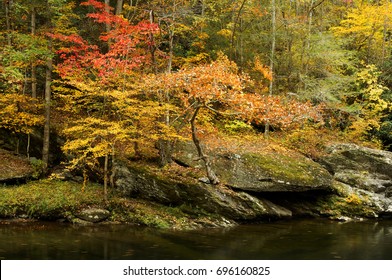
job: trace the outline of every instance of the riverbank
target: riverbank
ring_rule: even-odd
[[[34,169],[3,168],[5,172],[1,177],[4,183],[0,186],[0,218],[12,219],[16,218],[58,221],[80,224],[109,223],[125,223],[157,228],[184,229],[194,229],[210,227],[227,227],[238,224],[245,224],[287,219],[323,217],[343,221],[385,218],[392,217],[392,153],[363,147],[353,144],[331,144],[314,160],[298,152],[275,145],[265,146],[258,149],[250,149],[243,145],[236,149],[229,149],[222,144],[210,148],[211,161],[222,183],[216,185],[210,184],[204,173],[204,166],[193,159],[197,157],[197,152],[191,143],[182,143],[180,148],[174,151],[172,164],[160,169],[156,163],[146,160],[116,160],[111,168],[112,175],[108,198],[104,198],[103,185],[90,183],[83,188],[83,179],[73,175],[65,169],[55,169],[49,178],[34,180]],[[29,165],[27,160],[7,154],[7,163],[13,167],[17,162]],[[21,172],[15,175],[15,170],[24,170]]]
[[[110,193],[108,200],[104,200],[103,190],[101,185],[92,183],[87,185],[83,192],[80,183],[69,181],[63,181],[52,179],[43,179],[16,186],[0,186],[0,217],[4,219],[21,220],[30,219],[73,223],[80,224],[93,224],[94,222],[107,223],[121,223],[160,228],[185,229],[194,229],[204,227],[212,227],[219,226],[223,222],[221,218],[213,215],[194,210],[189,214],[185,206],[179,207],[170,207],[147,201],[136,199],[125,198],[118,195],[114,191]],[[83,212],[89,209],[95,211],[103,209],[109,212],[101,221],[88,221],[81,216]]]

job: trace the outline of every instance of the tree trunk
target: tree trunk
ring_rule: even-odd
[[[158,147],[160,159],[160,166],[163,167],[170,163],[172,163],[172,145],[171,141],[162,139],[159,139],[158,142]]]
[[[114,188],[114,180],[116,175],[115,172],[116,168],[115,170],[115,160],[116,162],[115,155],[115,149],[113,144],[112,149],[112,157],[111,162],[112,160],[111,172],[109,180],[110,186],[112,188]]]
[[[107,154],[105,155],[104,168],[104,197],[105,201],[107,200],[108,196],[107,186],[108,184],[108,172],[109,158],[109,154]]]
[[[169,56],[167,69],[167,73],[171,73],[172,72],[172,68],[173,52],[173,48],[174,34],[174,30],[171,30],[169,26]]]
[[[31,65],[31,89],[32,91],[31,96],[34,98],[38,97],[37,96],[37,84],[36,67],[34,63],[34,61]],[[31,35],[34,36],[36,32],[36,12],[34,7],[33,6],[31,13],[32,11],[31,18]]]
[[[151,60],[153,68],[154,74],[157,74],[158,71],[157,66],[156,58],[155,54],[156,50],[155,41],[153,32],[150,32],[149,37],[150,43],[149,47],[151,56]],[[150,19],[150,24],[153,24],[154,22],[154,14],[153,10],[150,10],[149,15]]]
[[[44,127],[43,146],[42,155],[42,159],[44,163],[45,169],[47,169],[49,160],[49,154],[50,132],[50,123],[51,101],[51,89],[52,69],[52,57],[48,58],[47,59],[46,65],[47,63],[46,72],[45,93],[44,112],[45,110],[44,116],[45,120]]]
[[[109,14],[110,12],[110,0],[105,0],[105,12]],[[111,29],[110,23],[106,23],[105,25],[106,33],[109,33]],[[110,38],[107,43],[108,47],[108,50],[110,50],[111,42]]]
[[[243,0],[240,7],[234,20],[232,33],[231,40],[231,47],[234,54],[234,58],[237,58],[237,48],[235,44],[235,38],[238,24],[240,20],[241,14],[242,11],[245,5],[247,0]]]
[[[386,14],[384,17],[383,34],[382,52],[381,61],[381,65],[383,65],[385,61],[386,53],[386,45],[388,40],[387,36],[388,24],[388,18]]]
[[[271,17],[272,15],[271,22],[272,32],[271,37],[272,35],[271,42],[270,65],[270,69],[272,77],[270,81],[269,82],[269,96],[272,96],[273,92],[273,77],[275,52],[276,38],[276,4],[275,0],[271,0]],[[265,138],[269,138],[270,124],[268,120],[267,121],[265,125],[265,129],[264,134]],[[267,107],[267,117],[270,110],[269,105]]]
[[[31,136],[29,132],[27,135],[27,148],[26,146],[27,159],[30,159],[30,150]]]
[[[115,14],[117,15],[121,15],[123,8],[123,0],[117,0]]]
[[[6,22],[7,38],[7,42],[8,46],[11,46],[11,22],[10,11],[11,1],[5,1],[5,12]]]
[[[172,145],[171,141],[162,139],[158,139],[158,147],[160,159],[160,166],[163,167],[172,162]],[[174,34],[174,30],[172,30],[170,25],[168,25],[169,39],[169,56],[167,68],[167,73],[171,73],[172,71],[173,48]],[[164,114],[162,122],[166,124],[165,125],[169,126],[170,124],[170,114],[169,110],[166,110]],[[170,100],[169,93],[165,92],[163,103],[168,104]],[[150,23],[152,20],[152,12],[150,15]]]
[[[306,52],[305,57],[306,55],[305,68],[305,76],[309,75],[308,74],[309,64],[309,59],[310,45],[312,30],[313,13],[314,7],[314,0],[312,0],[311,3],[310,10],[308,16],[308,32],[306,40],[306,45],[305,50]],[[305,85],[305,91],[306,89],[306,83]]]
[[[195,121],[198,113],[201,108],[200,106],[195,109],[195,111],[190,121],[192,132],[192,138],[198,152],[198,154],[199,158],[203,160],[205,164],[207,176],[210,182],[210,183],[215,185],[220,183],[220,182],[217,176],[213,170],[208,156],[204,154],[200,141],[197,136],[197,130],[195,126]]]

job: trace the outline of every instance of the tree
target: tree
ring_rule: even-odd
[[[159,76],[162,82],[170,93],[178,98],[181,103],[179,105],[183,108],[182,119],[190,125],[192,138],[199,155],[199,159],[203,161],[205,165],[207,176],[212,185],[220,182],[212,167],[211,161],[202,148],[198,135],[196,122],[198,117],[205,110],[220,114],[225,114],[224,112],[231,108],[239,107],[242,101],[246,99],[242,91],[243,87],[244,78],[239,75],[237,66],[225,56],[220,56],[217,60],[208,65],[201,65],[183,69],[175,73],[169,73]]]
[[[271,0],[271,15],[272,13],[271,20],[272,31],[271,33],[271,44],[270,63],[270,72],[272,76],[273,74],[274,68],[275,50],[276,46],[276,5],[275,0]],[[269,95],[272,96],[273,92],[273,76],[269,79]],[[264,134],[266,138],[268,138],[269,130],[269,122],[267,121],[265,126],[265,130]]]
[[[66,21],[69,19],[69,12],[71,14],[72,4],[68,5],[66,0],[47,0],[46,5],[48,16],[49,19],[45,28],[46,34],[45,32],[42,36],[48,37],[47,40],[47,48],[49,53],[46,58],[45,82],[44,101],[44,120],[45,118],[43,136],[42,159],[44,164],[44,168],[47,169],[49,162],[50,142],[51,120],[51,111],[52,87],[53,55],[52,38],[49,37],[48,36],[47,33],[54,33],[60,30],[64,30],[70,24]]]
[[[21,133],[27,135],[27,142],[26,153],[29,158],[30,150],[30,134],[38,127],[42,125],[44,120],[42,114],[42,109],[38,100],[30,97],[26,95],[18,93],[12,93],[4,94],[0,93],[0,128],[3,128],[15,134],[19,134]],[[19,150],[19,146],[17,145],[16,149]]]
[[[345,18],[341,21],[339,26],[331,28],[336,36],[346,38],[345,47],[351,50],[356,50],[360,56],[360,58],[364,60],[369,64],[382,64],[391,54],[391,45],[387,43],[389,39],[387,35],[392,29],[392,3],[385,0],[375,4],[364,2],[349,10]]]
[[[86,117],[81,120],[75,121],[63,131],[63,135],[68,139],[63,148],[66,153],[73,156],[73,157],[70,163],[70,168],[82,167],[84,171],[87,167],[93,169],[99,166],[98,158],[104,158],[103,180],[104,182],[104,196],[106,200],[108,192],[107,190],[109,173],[109,157],[114,157],[116,149],[123,142],[127,139],[128,135],[121,122],[108,121],[102,118],[90,117]],[[85,177],[84,182],[86,182],[86,173],[85,171],[83,173]]]
[[[72,167],[86,168],[99,167],[99,158],[104,158],[103,179],[106,195],[106,191],[109,164],[118,156],[130,154],[132,149],[135,154],[139,153],[139,145],[153,142],[158,139],[156,135],[163,132],[159,128],[158,121],[162,116],[166,106],[160,106],[158,98],[150,95],[144,89],[143,70],[149,67],[151,60],[149,49],[150,35],[157,31],[157,25],[148,21],[142,21],[134,25],[121,16],[113,14],[104,3],[92,0],[81,3],[95,8],[94,12],[86,15],[97,23],[111,28],[99,36],[100,45],[91,44],[78,34],[52,34],[51,37],[63,45],[57,52],[61,61],[56,67],[62,79],[55,90],[61,94],[61,101],[64,105],[64,110],[77,118],[70,117],[67,123],[62,124],[65,128],[62,132],[67,140],[63,151],[73,156]],[[110,41],[109,49],[100,47]]]
[[[356,85],[356,90],[352,96],[349,96],[347,102],[356,109],[357,115],[349,129],[351,134],[355,137],[365,138],[373,140],[381,127],[382,119],[386,114],[391,112],[392,108],[392,103],[389,101],[382,98],[383,93],[387,88],[380,83],[379,78],[380,74],[375,65],[366,65],[361,71],[357,73]]]

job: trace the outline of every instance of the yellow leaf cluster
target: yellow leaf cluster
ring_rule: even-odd
[[[19,132],[27,134],[31,133],[34,127],[38,126],[43,124],[43,118],[40,111],[41,111],[42,107],[38,101],[28,96],[21,94],[0,94],[0,128],[4,128],[15,132]]]

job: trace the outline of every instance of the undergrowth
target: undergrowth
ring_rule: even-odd
[[[83,193],[81,190],[81,184],[74,182],[67,182],[45,179],[46,180],[33,181],[23,185],[17,186],[4,186],[0,187],[0,217],[7,218],[17,217],[21,215],[26,215],[31,218],[55,219],[63,217],[67,212],[76,210],[88,205],[104,205],[102,189],[99,185],[92,184],[87,187]]]

